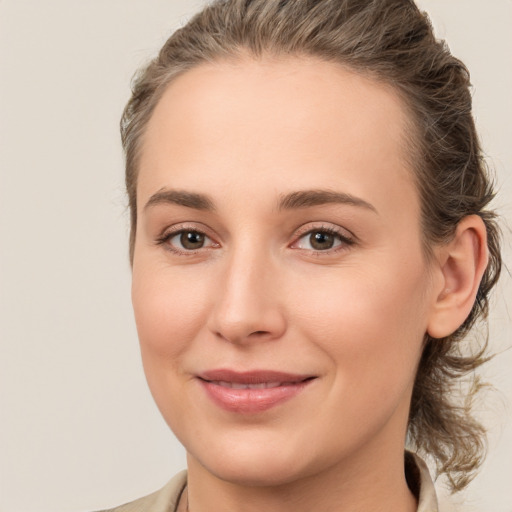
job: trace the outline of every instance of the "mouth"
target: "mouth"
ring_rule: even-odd
[[[238,372],[222,369],[205,372],[197,376],[198,380],[208,396],[214,404],[230,412],[250,414],[260,413],[276,406],[293,398],[303,391],[317,377],[310,375],[302,375],[271,371]]]
[[[258,384],[248,384],[231,382],[223,381],[209,381],[213,384],[232,389],[266,389],[273,388],[285,385],[291,385],[296,384],[293,382],[266,382]]]

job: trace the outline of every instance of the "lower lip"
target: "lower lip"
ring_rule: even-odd
[[[230,412],[249,414],[253,414],[263,412],[270,409],[291,399],[307,387],[313,380],[309,380],[291,384],[284,384],[280,386],[272,388],[256,389],[235,389],[218,385],[218,384],[200,379],[199,381],[205,390],[207,394],[215,404]]]

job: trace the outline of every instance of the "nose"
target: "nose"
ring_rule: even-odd
[[[265,254],[256,254],[250,250],[245,251],[241,250],[224,261],[218,280],[219,286],[215,293],[213,306],[209,324],[210,331],[220,338],[232,343],[240,344],[251,343],[255,341],[267,341],[279,339],[286,330],[286,320],[284,312],[284,298],[279,290],[280,284],[279,266],[271,261]]]

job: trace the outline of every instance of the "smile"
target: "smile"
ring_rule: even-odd
[[[212,383],[220,386],[229,388],[234,389],[266,389],[273,388],[285,385],[291,385],[295,383],[289,382],[285,383],[281,382],[269,382],[257,384],[247,384],[231,382],[221,381],[212,381]]]
[[[229,370],[214,370],[197,376],[200,384],[214,404],[230,412],[249,414],[261,413],[293,398],[307,387],[315,378],[314,376],[295,375],[269,371],[237,372]]]

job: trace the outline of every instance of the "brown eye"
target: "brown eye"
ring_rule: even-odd
[[[326,228],[318,228],[309,231],[304,234],[294,243],[292,247],[295,248],[317,252],[327,252],[331,250],[343,249],[354,244],[354,240],[336,231]]]
[[[211,249],[219,248],[221,246],[203,232],[195,229],[182,228],[171,232],[165,233],[157,240],[157,244],[176,254],[185,256],[194,254],[197,252],[201,252]]]
[[[182,247],[187,250],[194,250],[199,249],[203,247],[205,242],[205,234],[194,231],[184,231],[179,234],[179,242]]]
[[[309,238],[309,243],[311,247],[315,250],[327,250],[333,248],[336,242],[336,236],[331,233],[323,231],[318,231],[310,233]]]

